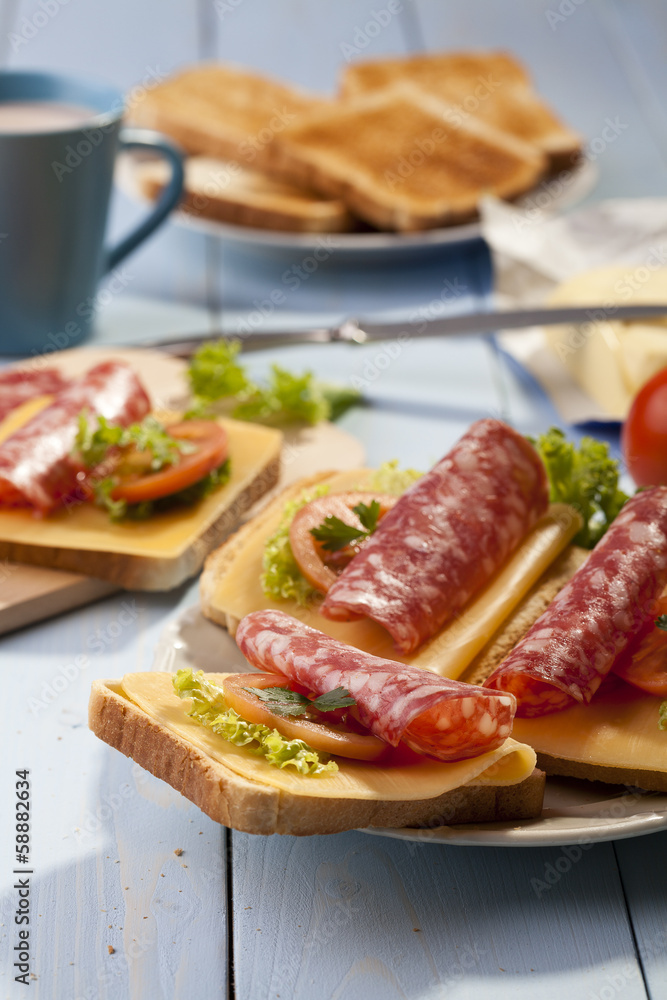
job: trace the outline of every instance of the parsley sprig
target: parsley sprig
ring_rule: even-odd
[[[661,614],[655,621],[655,626],[659,629],[667,631],[667,614]]]
[[[360,529],[343,521],[335,515],[328,515],[320,526],[310,530],[311,535],[318,541],[322,542],[322,546],[326,551],[335,552],[341,550],[353,542],[362,540],[367,538],[376,530],[381,506],[377,500],[372,500],[369,506],[362,502],[351,508],[357,515],[364,528]]]
[[[254,695],[267,705],[273,713],[281,717],[302,715],[314,708],[321,712],[327,712],[356,705],[356,701],[345,688],[339,687],[323,694],[312,700],[301,694],[284,687],[269,687],[261,689],[247,686],[244,690]]]

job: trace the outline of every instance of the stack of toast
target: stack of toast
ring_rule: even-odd
[[[190,156],[187,166],[185,209],[192,214],[241,225],[300,232],[344,232],[363,226],[392,231],[416,231],[470,221],[476,216],[480,199],[487,194],[512,200],[533,189],[548,173],[573,165],[581,151],[581,137],[561,123],[533,89],[525,69],[512,57],[503,53],[450,53],[354,63],[345,70],[336,100],[310,95],[233,66],[202,65],[186,70],[155,87],[132,110],[133,123],[163,131],[179,142]],[[153,197],[165,183],[165,172],[156,164],[144,164],[139,172],[143,192]]]

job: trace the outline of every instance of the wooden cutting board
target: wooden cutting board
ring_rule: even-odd
[[[78,574],[0,561],[0,635],[70,610],[96,600],[119,589],[113,584]],[[186,362],[157,352],[143,349],[85,347],[57,353],[47,363],[58,368],[67,378],[80,375],[99,362],[112,359],[124,360],[132,365],[150,394],[155,409],[180,409],[187,404]],[[330,423],[323,422],[315,427],[301,427],[286,431],[279,488],[296,479],[323,469],[346,469],[360,467],[364,461],[364,449],[359,441]],[[14,366],[29,368],[37,363],[32,359]]]

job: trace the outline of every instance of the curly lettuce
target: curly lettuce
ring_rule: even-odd
[[[301,572],[294,557],[289,540],[289,529],[295,514],[309,502],[328,493],[329,487],[324,484],[309,492],[303,493],[297,498],[286,503],[280,525],[276,531],[266,542],[263,557],[263,570],[260,580],[265,595],[274,599],[294,600],[301,605],[307,604],[317,593]]]
[[[629,496],[618,488],[619,462],[610,457],[608,444],[590,437],[582,437],[579,448],[566,439],[564,432],[553,426],[548,432],[530,440],[540,455],[545,465],[550,487],[550,501],[570,504],[582,515],[583,527],[573,540],[575,544],[590,549],[595,546],[620,511]]]
[[[242,344],[238,341],[222,339],[202,345],[193,357],[188,372],[194,402],[188,416],[203,416],[213,405],[221,403],[235,419],[272,424],[281,424],[299,422],[314,425],[323,420],[335,420],[361,397],[357,390],[320,381],[309,371],[296,375],[276,364],[272,364],[266,385],[259,385],[250,380],[244,367],[237,360]]]
[[[188,668],[178,670],[173,679],[174,692],[180,699],[192,699],[192,705],[187,714],[200,724],[207,727],[235,746],[246,747],[248,751],[265,758],[268,764],[280,768],[293,767],[300,774],[307,776],[321,776],[338,772],[338,764],[332,760],[322,761],[319,753],[302,740],[285,738],[276,730],[263,725],[247,722],[226,704],[223,689],[207,680],[203,672]]]
[[[415,482],[422,477],[423,473],[413,468],[400,469],[398,460],[394,459],[383,463],[371,475],[368,483],[363,489],[399,496],[404,492]]]

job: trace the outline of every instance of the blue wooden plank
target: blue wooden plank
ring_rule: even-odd
[[[168,787],[95,738],[87,729],[87,702],[92,678],[119,678],[128,670],[148,669],[166,616],[195,599],[194,589],[184,587],[168,595],[119,594],[83,610],[2,639],[3,695],[0,722],[5,741],[2,756],[0,831],[5,845],[13,844],[13,810],[8,809],[16,768],[30,768],[32,783],[32,949],[33,993],[41,998],[62,997],[109,1000],[122,996],[173,1000],[184,995],[185,984],[197,983],[197,995],[208,1000],[224,995],[227,974],[224,831]],[[0,881],[0,992],[11,998],[22,996],[24,987],[12,982],[12,952],[17,939],[13,918],[16,900],[11,871],[13,856],[6,851]]]
[[[234,951],[237,994],[244,997],[343,998],[357,1000],[451,997],[455,1000],[475,1000],[480,996],[584,1000],[607,995],[637,1000],[646,996],[634,951],[611,846],[520,850],[419,846],[353,833],[330,837],[297,839],[276,836],[266,839],[233,833]]]
[[[621,841],[616,846],[617,857],[633,928],[648,990],[651,1000],[663,1000],[667,993],[667,923],[665,919],[665,900],[667,896],[667,876],[665,872],[664,859],[667,842],[667,834],[658,834],[639,841]]]
[[[387,0],[340,0],[336,3],[309,3],[304,0],[284,0],[280,5],[267,0],[213,0],[218,14],[216,58],[237,62],[311,90],[331,93],[335,91],[339,70],[349,60],[392,53],[401,54],[407,50],[400,9],[405,5]]]

